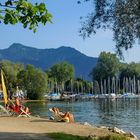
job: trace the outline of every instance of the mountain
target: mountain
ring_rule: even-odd
[[[93,67],[96,65],[97,61],[98,58],[90,57],[89,57],[85,55],[73,48],[69,47],[62,46],[62,47],[55,49],[39,49],[22,45],[22,44],[17,43],[13,43],[9,48],[0,50],[0,60],[4,60],[3,59],[9,60],[13,62],[20,62],[26,65],[27,64],[31,64],[37,67],[43,69],[41,70],[46,70],[55,64],[62,61],[66,61],[74,65],[76,77],[83,77],[83,78],[88,80],[90,79],[89,76],[88,76]]]

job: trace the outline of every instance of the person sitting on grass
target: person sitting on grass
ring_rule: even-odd
[[[69,123],[74,123],[74,117],[73,114],[70,113],[70,112],[62,113],[62,112],[60,112],[59,108],[56,107],[53,107],[53,108],[49,109],[50,111],[53,112],[55,116],[59,117],[60,121],[69,122]],[[60,116],[60,117],[59,116]]]

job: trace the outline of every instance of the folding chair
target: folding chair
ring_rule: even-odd
[[[11,114],[4,106],[0,105],[0,116],[10,116]]]
[[[22,116],[31,118],[30,114],[32,113],[26,112],[25,111],[25,110],[21,108],[20,109],[20,114],[17,116],[20,117]]]
[[[8,112],[11,112],[11,115],[17,115],[17,117],[23,117],[21,116],[28,117],[30,118],[30,116],[31,113],[30,112],[26,112],[23,108],[22,106],[18,106],[12,105],[14,106],[9,106],[6,108],[10,111]]]

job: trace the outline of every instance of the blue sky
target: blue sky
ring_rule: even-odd
[[[48,24],[45,26],[40,25],[40,26],[35,34],[31,31],[27,29],[22,29],[22,25],[18,24],[14,26],[12,25],[8,25],[0,24],[0,49],[7,48],[12,44],[15,43],[19,43],[37,48],[57,48],[61,46],[68,46],[72,47],[89,56],[95,57],[99,57],[100,52],[104,51],[111,52],[115,52],[115,44],[112,39],[113,39],[111,31],[107,31],[105,32],[101,30],[95,35],[90,37],[85,40],[81,39],[83,38],[79,36],[78,30],[79,30],[81,26],[80,21],[80,16],[86,16],[91,10],[93,6],[90,2],[89,2],[82,4],[77,4],[77,0],[31,0],[29,1],[41,3],[39,2],[45,2],[50,13],[52,13],[53,17],[52,22],[53,20],[53,24]],[[140,49],[137,44],[133,49],[124,53],[125,58],[125,62],[129,62],[133,61],[138,62],[140,61],[140,57],[139,53]]]

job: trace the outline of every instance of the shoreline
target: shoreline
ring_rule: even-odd
[[[55,122],[46,118],[41,117],[37,115],[38,116],[33,116],[30,118],[20,117],[20,118],[8,116],[1,116],[0,119],[0,123],[3,124],[2,120],[3,121],[6,123],[4,125],[0,126],[0,133],[13,134],[17,133],[21,134],[23,133],[28,134],[28,132],[32,135],[40,134],[40,135],[44,134],[46,138],[47,133],[54,133],[59,132],[76,135],[83,136],[98,136],[96,137],[102,136],[113,135],[115,134],[122,135],[130,137],[134,140],[135,140],[139,139],[131,132],[126,132],[116,127],[97,126],[92,125],[86,122],[81,123],[75,122],[77,123],[71,123]],[[23,127],[25,122],[27,125],[29,132],[20,130],[19,132],[17,128],[16,131],[13,131],[13,129],[9,124],[11,124],[12,122],[12,126],[18,125],[16,126],[20,128]],[[42,130],[36,129],[39,131],[33,131],[35,126],[32,124],[35,124],[35,122],[38,122],[39,126],[38,127]],[[25,100],[25,102],[44,102],[44,100]],[[47,127],[43,126],[47,121]],[[3,126],[7,126],[3,128],[3,129],[7,131],[2,131]],[[43,127],[44,127],[44,130],[40,128]],[[53,128],[50,126],[54,126],[55,127]],[[65,129],[68,127],[70,129]],[[10,127],[10,130],[7,128]],[[57,128],[58,126],[58,129],[53,129],[56,128]],[[86,129],[84,128],[85,126],[86,128]],[[0,137],[1,139],[1,135]],[[7,123],[8,122],[8,125]],[[44,131],[45,130],[47,131]],[[60,131],[61,130],[63,131]]]
[[[55,122],[51,121],[45,118],[34,117],[28,118],[22,117],[16,118],[18,117],[6,117],[2,116],[4,117],[0,117],[0,139],[4,139],[6,140],[10,139],[19,140],[26,140],[33,139],[38,140],[42,139],[42,140],[46,139],[47,140],[51,140],[48,136],[47,134],[49,133],[53,133],[57,132],[70,134],[82,136],[95,136],[100,137],[98,136],[117,135],[123,135],[112,132],[105,127],[106,128],[96,127],[92,126],[89,124],[88,123],[84,125],[79,123],[73,123]],[[134,137],[133,140],[135,140]]]

